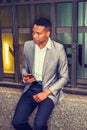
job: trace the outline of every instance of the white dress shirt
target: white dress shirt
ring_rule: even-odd
[[[45,47],[41,49],[39,47],[36,43],[35,46],[35,56],[34,63],[35,67],[34,65],[35,70],[35,74],[34,75],[36,80],[38,81],[42,81],[42,77],[43,67],[45,57],[47,48],[51,48],[50,37]]]

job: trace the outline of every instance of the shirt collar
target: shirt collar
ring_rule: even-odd
[[[51,39],[49,38],[47,43],[45,47],[49,49],[51,49]]]
[[[48,41],[45,47],[43,48],[46,48],[51,49],[51,41],[50,36],[48,40]],[[36,43],[35,45],[35,48],[38,47]]]

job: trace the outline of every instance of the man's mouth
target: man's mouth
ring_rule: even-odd
[[[35,39],[33,39],[35,43],[39,42]]]

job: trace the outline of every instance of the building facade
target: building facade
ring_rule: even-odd
[[[33,39],[31,34],[32,34],[31,30],[33,22],[36,18],[42,17],[46,17],[50,19],[52,23],[52,32],[51,37],[55,40],[63,44],[65,48],[67,54],[69,66],[69,76],[70,80],[65,89],[65,91],[71,92],[72,91],[76,92],[87,93],[86,91],[87,87],[87,57],[86,59],[87,53],[87,16],[87,1],[85,0],[34,0],[1,0],[0,3],[0,83],[1,85],[8,82],[13,83],[21,83],[21,76],[22,56],[23,46],[25,41]]]

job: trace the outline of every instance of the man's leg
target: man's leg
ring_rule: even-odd
[[[40,103],[39,102],[38,109],[35,119],[34,126],[34,130],[47,130],[47,121],[54,107],[54,105],[53,101],[49,98],[47,98],[47,99],[43,101]]]
[[[17,105],[14,116],[12,123],[15,129],[18,130],[32,130],[32,129],[28,123],[28,118],[29,116],[33,111],[37,105],[37,103],[32,99],[34,98],[30,97],[27,93],[24,93],[21,97]]]

